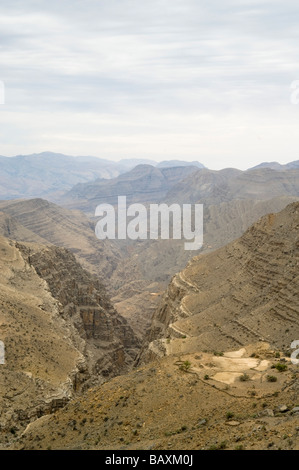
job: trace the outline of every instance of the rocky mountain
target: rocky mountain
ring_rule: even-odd
[[[22,230],[12,230],[12,222],[9,231],[5,229],[2,234],[19,240],[63,246],[71,250],[86,269],[100,277],[108,289],[116,308],[127,320],[139,338],[143,338],[150,326],[151,319],[162,293],[172,276],[183,268],[196,253],[184,250],[184,240],[145,240],[133,242],[129,240],[99,240],[95,237],[94,228],[95,219],[91,220],[81,212],[66,209],[40,199],[20,201],[1,201],[0,209],[16,223],[20,224],[27,232],[21,235]],[[289,203],[297,199],[298,187],[296,178],[292,186],[287,174],[276,183],[277,191],[272,187],[272,194],[280,194],[280,197],[269,198],[270,190],[261,182],[258,186],[258,196],[265,199],[259,200],[250,190],[261,177],[250,177],[250,173],[231,169],[215,172],[203,169],[190,175],[181,189],[181,183],[176,184],[177,191],[169,190],[168,195],[161,202],[183,202],[203,196],[204,208],[204,240],[203,251],[212,251],[239,237],[256,219],[267,213],[280,211]],[[148,183],[153,192],[145,193],[144,197],[155,197],[161,190],[161,180],[153,177],[162,174],[155,167],[136,167],[131,173],[130,185],[136,182],[134,198],[144,188],[143,183],[150,176]],[[126,174],[111,181],[116,194],[121,194],[127,185]],[[177,169],[165,169],[169,182],[178,178]],[[257,174],[266,172],[267,179],[269,170],[258,170]],[[231,179],[236,182],[230,184]]]
[[[299,335],[299,300],[298,296],[299,270],[299,202],[288,205],[281,213],[266,215],[248,229],[241,238],[209,254],[202,254],[192,259],[184,270],[174,276],[160,307],[154,316],[149,338],[150,342],[149,350],[146,354],[162,355],[172,354],[176,352],[215,351],[219,352],[242,347],[248,344],[260,341],[269,342],[271,346],[285,351],[289,350],[291,344]]]
[[[261,169],[244,172],[234,169],[215,171],[204,169],[195,171],[192,166],[192,173],[184,178],[182,172],[175,168],[162,170],[171,170],[170,175],[174,176],[170,188],[166,194],[167,185],[161,176],[160,169],[147,166],[139,166],[130,172],[111,180],[77,186],[70,191],[64,200],[64,204],[87,211],[90,215],[98,203],[109,202],[116,205],[118,195],[127,195],[128,203],[135,202],[155,202],[171,204],[198,203],[204,204],[204,242],[202,251],[212,251],[239,237],[246,229],[260,217],[270,212],[278,212],[291,202],[299,199],[299,170],[291,170],[278,172],[270,169]],[[114,241],[122,255],[118,259],[109,277],[110,292],[117,307],[126,317],[137,333],[146,332],[149,326],[151,317],[163,290],[172,276],[183,268],[195,253],[185,250],[183,240],[149,240],[127,241]],[[126,291],[133,293],[131,297],[122,294]],[[175,183],[176,176],[180,178],[179,182]],[[154,290],[151,283],[156,283]]]
[[[168,190],[182,179],[196,171],[197,167],[191,166],[177,167],[157,168],[150,165],[138,165],[132,170],[115,178],[109,180],[105,179],[99,179],[94,182],[76,185],[59,200],[60,204],[66,207],[79,209],[94,216],[95,208],[102,203],[108,203],[114,205],[118,203],[118,196],[126,196],[128,205],[135,202],[142,203],[150,202],[153,203],[160,201],[166,194]]]
[[[264,162],[252,168],[253,170],[255,169],[264,168],[268,168],[279,171],[291,169],[298,169],[299,167],[299,160],[298,160],[285,164],[281,164],[277,162]]]
[[[20,200],[0,201],[0,211],[2,211],[2,218],[0,217],[0,234],[19,241],[26,241],[61,246],[70,249],[86,269],[102,278],[109,278],[115,267],[121,255],[117,246],[109,241],[101,241],[96,238],[94,230],[94,224],[82,213],[78,211],[70,211],[55,204],[42,199],[33,199],[29,200]]]
[[[298,450],[298,394],[299,386],[298,365],[290,360],[291,344],[299,335],[298,267],[299,263],[299,202],[289,205],[278,214],[268,214],[248,229],[241,238],[211,253],[196,256],[183,271],[173,277],[161,305],[155,314],[150,334],[149,344],[145,344],[136,369],[86,391],[53,415],[48,415],[31,423],[22,435],[9,447],[14,449],[117,450],[169,450],[175,449],[206,450],[258,450],[265,449]]]
[[[62,192],[68,190],[77,183],[90,181],[99,178],[109,178],[117,176],[120,172],[115,163],[105,160],[93,157],[75,157],[49,152],[42,152],[44,153],[29,155],[22,155],[14,157],[0,157],[0,199],[9,199],[27,197],[52,197],[56,196]]]
[[[131,158],[133,159],[122,159],[117,162],[117,166],[121,169],[121,173],[124,173],[129,171],[139,165],[145,164],[146,165],[156,166],[157,162],[153,160],[139,158],[141,159],[135,158]]]
[[[157,164],[156,167],[159,168],[175,167],[188,166],[192,166],[200,168],[205,168],[205,166],[201,163],[197,161],[188,162],[180,160],[170,160],[168,161],[163,161]]]
[[[36,243],[47,244],[47,241],[22,225],[15,219],[3,212],[0,212],[0,235],[4,237],[11,238],[15,240],[21,240],[27,242],[32,242]]]
[[[169,273],[183,261],[182,251],[169,240],[146,241],[135,246],[126,245],[127,254],[110,273],[110,281],[115,287],[114,300],[120,311],[113,307],[100,280],[83,270],[74,256],[67,249],[33,243],[13,242],[2,238],[0,272],[2,310],[0,316],[1,334],[6,346],[7,364],[0,366],[0,385],[2,390],[0,447],[19,449],[231,449],[298,449],[298,366],[290,362],[291,342],[299,336],[298,271],[299,202],[291,203],[280,212],[267,214],[246,231],[242,237],[217,250],[227,237],[232,238],[258,214],[272,207],[284,206],[297,196],[285,196],[271,199],[230,199],[221,203],[207,205],[205,230],[214,244],[204,247],[207,252],[194,257],[185,268],[173,277],[151,322],[152,311],[143,308],[147,303],[153,308],[161,296],[160,290]],[[56,206],[37,200],[1,203],[0,228],[4,234],[26,231],[25,235],[49,239],[58,221],[72,244],[68,225],[73,211],[57,211]],[[129,371],[140,346],[142,330],[149,328],[149,334],[136,363],[137,369]],[[43,225],[42,213],[53,222]]]
[[[0,199],[11,199],[43,197],[54,202],[58,201],[61,195],[77,184],[91,182],[97,179],[107,179],[114,178],[133,169],[137,165],[143,164],[156,166],[157,162],[146,159],[124,159],[117,162],[95,157],[87,156],[71,156],[58,153],[48,152],[28,155],[20,155],[13,157],[8,157],[0,156]],[[166,162],[167,166],[171,167],[176,166],[174,162]],[[181,165],[191,165],[187,162],[182,162]],[[202,166],[197,161],[195,166]]]
[[[237,199],[265,200],[283,196],[299,196],[299,170],[297,169],[278,171],[268,168],[260,168],[262,169],[248,170],[244,172],[234,169],[226,169],[218,171],[206,170],[207,169],[200,170],[184,179],[170,189],[165,199],[169,203],[180,201],[187,203],[202,203],[206,205],[215,205]]]

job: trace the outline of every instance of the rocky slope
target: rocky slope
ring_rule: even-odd
[[[136,331],[145,333],[149,325],[153,311],[156,307],[160,292],[165,290],[169,281],[175,272],[181,271],[195,253],[191,251],[184,250],[184,240],[146,240],[131,246],[131,254],[128,248],[127,255],[120,259],[109,280],[110,284],[114,288],[111,292],[113,300],[120,312],[126,316]],[[210,252],[230,242],[238,237],[253,223],[260,217],[270,212],[277,212],[296,199],[296,197],[282,197],[264,201],[244,200],[235,200],[217,205],[204,206],[204,237],[203,252]],[[124,295],[124,292],[129,292],[131,296]],[[153,280],[155,284],[154,290],[152,286]]]
[[[96,238],[94,230],[94,224],[82,213],[78,211],[70,211],[48,201],[38,198],[39,199],[22,200],[0,201],[0,210],[11,219],[5,218],[0,216],[0,233],[13,239],[20,241],[24,241],[35,242],[45,244],[52,244],[70,249],[75,255],[78,261],[89,271],[102,278],[109,278],[121,256],[120,252],[116,245],[111,243],[110,240],[102,241]]]
[[[0,364],[0,436],[10,428],[18,427],[20,422],[37,417],[62,405],[70,398],[73,392],[75,382],[79,383],[84,380],[87,370],[86,360],[80,348],[74,343],[79,341],[79,336],[74,328],[68,326],[60,313],[58,302],[51,294],[45,281],[38,276],[17,247],[15,243],[0,236],[0,249],[1,253],[0,264],[0,338],[5,346],[5,364]]]
[[[200,255],[192,259],[184,270],[173,277],[161,306],[154,316],[150,336],[150,354],[157,355],[171,354],[176,351],[189,352],[196,350],[221,351],[242,346],[257,341],[269,341],[271,345],[284,350],[289,350],[291,343],[299,337],[299,207],[299,203],[293,203],[278,214],[269,214],[258,221],[239,239],[207,255]]]
[[[125,316],[137,335],[144,336],[148,328],[160,294],[166,287],[172,276],[183,268],[196,253],[184,250],[184,240],[107,240],[101,241],[97,239],[94,233],[95,218],[91,221],[82,212],[65,209],[41,199],[30,200],[4,201],[0,202],[0,208],[11,221],[0,216],[0,233],[15,239],[46,244],[51,243],[70,249],[86,269],[101,278],[120,313]],[[279,197],[269,198],[270,181],[267,180],[264,187],[263,179],[257,183],[257,194],[253,199],[252,190],[256,176],[252,177],[249,173],[236,170],[226,170],[215,172],[203,169],[188,177],[183,193],[177,184],[176,202],[182,203],[195,199],[199,195],[205,194],[204,205],[204,238],[203,251],[209,252],[218,248],[239,237],[253,222],[266,213],[280,211],[289,203],[297,199],[297,186],[286,181],[288,172],[279,172],[285,175],[279,179]],[[155,186],[156,177],[152,176],[152,171],[161,172],[146,164],[146,172],[143,166],[136,168],[131,174],[132,178],[130,184],[134,182],[133,174],[139,183],[149,176],[154,177],[146,183],[153,192],[146,197],[152,197],[161,186]],[[178,178],[177,169],[163,169],[171,172],[167,177]],[[121,194],[122,186],[118,187],[110,180],[116,194]],[[249,178],[248,189],[242,187],[244,177]],[[127,185],[128,172],[123,178],[122,184]],[[137,185],[135,197],[143,187]],[[264,170],[258,170],[258,174],[264,174]],[[230,186],[232,179],[238,181]],[[125,293],[129,291],[132,295],[128,297]],[[257,196],[267,198],[261,201]],[[267,169],[265,175],[269,177]],[[287,196],[290,192],[294,195]]]
[[[0,235],[4,237],[10,238],[16,240],[21,240],[25,242],[32,242],[36,243],[47,244],[47,241],[22,225],[15,219],[4,212],[0,212]]]
[[[34,267],[38,275],[46,281],[52,295],[60,302],[63,318],[74,326],[84,341],[84,354],[86,358],[91,377],[99,375],[106,377],[120,373],[128,368],[133,363],[139,348],[139,342],[125,319],[119,315],[112,305],[107,295],[105,287],[96,277],[85,271],[77,261],[72,253],[65,249],[53,246],[49,247],[42,247],[34,245],[24,245],[17,243],[18,247],[27,261]]]
[[[180,201],[191,203],[202,203],[206,205],[216,205],[238,199],[241,200],[247,199],[254,200],[266,200],[283,196],[292,196],[299,197],[299,169],[289,169],[281,171],[276,171],[269,168],[261,168],[249,170],[243,172],[235,169],[226,169],[218,171],[207,170],[207,169],[200,170],[181,181],[170,189],[165,199],[169,203]]]
[[[97,205],[104,203],[108,203],[114,205],[118,203],[118,196],[127,196],[127,204],[151,202],[152,203],[160,201],[166,194],[168,190],[182,179],[198,170],[197,166],[187,166],[158,168],[145,164],[137,166],[130,171],[110,180],[104,179],[100,179],[94,182],[76,185],[58,201],[63,207],[79,209],[93,216]]]
[[[291,202],[299,199],[299,170],[290,170],[276,171],[266,168],[257,169],[244,172],[234,169],[215,171],[205,169],[197,170],[184,178],[184,172],[178,175],[175,168],[168,169],[175,178],[165,182],[165,175],[161,176],[160,169],[145,165],[140,165],[130,172],[108,181],[103,180],[87,185],[76,186],[69,194],[72,206],[86,210],[94,209],[99,202],[117,203],[117,195],[128,195],[128,202],[161,202],[168,203],[204,203],[204,242],[202,251],[212,251],[239,237],[246,229],[260,217],[270,212],[278,212]],[[155,292],[157,293],[164,289],[172,276],[183,268],[196,253],[184,250],[184,240],[163,240],[111,241],[113,247],[117,246],[120,255],[112,264],[113,269],[109,273],[109,289],[113,297],[119,298],[118,305],[136,331],[143,324],[145,333],[158,297],[153,296],[149,286],[154,282],[159,284]],[[144,290],[133,294],[134,298],[120,299],[121,293],[126,289],[131,292],[133,283],[138,287],[143,282]],[[174,184],[177,177],[181,180]],[[138,305],[137,310],[133,305]]]
[[[6,363],[0,366],[0,390],[1,394],[0,415],[1,430],[6,431],[10,426],[18,427],[35,418],[65,404],[73,394],[92,382],[99,383],[114,375],[125,372],[133,363],[139,347],[139,342],[125,319],[118,314],[109,301],[105,289],[98,279],[84,270],[69,251],[53,246],[45,247],[41,245],[16,242],[0,237],[1,258],[0,263],[0,303],[0,339],[4,342]]]
[[[124,376],[117,377],[97,388],[91,389],[82,396],[78,397],[53,415],[46,416],[30,424],[22,435],[15,438],[9,447],[15,449],[114,450],[132,451],[141,449],[148,450],[238,450],[271,449],[298,450],[299,424],[298,389],[298,367],[287,362],[287,370],[280,373],[272,368],[277,362],[277,352],[270,349],[265,345],[253,345],[241,351],[227,352],[222,358],[205,353],[165,358],[137,369]],[[237,379],[232,383],[224,383],[219,380],[220,373]],[[268,382],[267,376],[276,376],[277,382]],[[245,374],[249,377],[246,381],[240,380]],[[183,368],[187,360],[190,368]],[[255,357],[250,357],[254,351]]]
[[[266,215],[255,224],[239,239],[211,253],[195,257],[182,272],[173,277],[161,305],[154,317],[149,339],[138,362],[138,368],[125,375],[118,376],[99,386],[95,386],[73,399],[61,410],[32,422],[27,428],[7,441],[7,448],[22,449],[217,449],[298,449],[299,410],[298,405],[298,366],[290,361],[291,342],[299,337],[298,271],[299,255],[299,203],[292,203],[279,213]],[[63,316],[76,317],[64,291],[68,291],[67,283],[60,293],[60,284],[48,274],[47,267],[39,263],[40,253],[25,253],[48,283],[49,287],[65,306]],[[61,254],[54,259],[63,276],[67,275],[59,264]],[[90,321],[84,335],[90,335]],[[77,291],[76,283],[72,288]]]

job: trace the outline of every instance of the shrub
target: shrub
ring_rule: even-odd
[[[182,363],[184,364],[181,364],[180,369],[186,372],[189,370],[190,370],[190,369],[192,365],[190,361],[187,360]]]
[[[270,382],[275,382],[277,381],[277,377],[270,375],[267,376],[267,381]]]
[[[286,364],[278,363],[273,366],[280,372],[284,372],[283,371],[287,370],[287,366]]]
[[[240,376],[239,380],[243,382],[251,380],[250,379],[250,378],[248,374],[244,373],[244,374]]]
[[[226,449],[227,445],[226,441],[222,441],[219,445],[219,450],[223,450]]]

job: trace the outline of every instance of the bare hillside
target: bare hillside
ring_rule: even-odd
[[[139,348],[139,342],[127,322],[113,308],[100,281],[82,268],[71,253],[65,249],[52,246],[46,247],[41,245],[20,243],[1,237],[0,242],[1,257],[0,262],[0,338],[5,346],[5,364],[0,365],[0,419],[1,429],[6,432],[10,427],[20,429],[31,420],[64,405],[74,394],[89,383],[101,383],[110,377],[128,370],[133,363]]]
[[[71,250],[86,269],[102,278],[108,279],[115,267],[121,255],[115,244],[110,243],[110,241],[102,241],[97,239],[94,232],[94,225],[81,211],[70,211],[48,201],[38,198],[39,199],[22,200],[0,201],[0,210],[11,218],[9,225],[0,219],[0,229],[4,235],[16,240],[42,243],[65,247]]]
[[[239,239],[209,254],[196,256],[184,270],[173,277],[161,306],[154,316],[150,338],[153,343],[149,346],[153,354],[163,355],[179,351],[184,352],[197,350],[220,351],[240,347],[252,342],[267,341],[277,348],[289,350],[292,341],[299,337],[299,275],[299,203],[293,203],[278,214],[270,214],[262,218],[255,224]],[[155,341],[159,336],[166,339]]]

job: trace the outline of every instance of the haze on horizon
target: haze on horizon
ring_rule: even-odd
[[[264,161],[290,162],[298,159],[299,135],[298,131],[299,107],[291,103],[291,84],[299,79],[298,45],[299,27],[299,3],[293,0],[282,2],[275,0],[213,0],[209,2],[190,0],[154,0],[149,3],[136,0],[70,1],[2,0],[0,7],[0,29],[1,33],[0,80],[5,84],[5,104],[0,106],[1,141],[0,155],[11,156],[49,151],[73,155],[92,155],[117,161],[123,158],[143,158],[159,161],[172,159],[197,160],[212,169],[231,167],[246,169]]]

